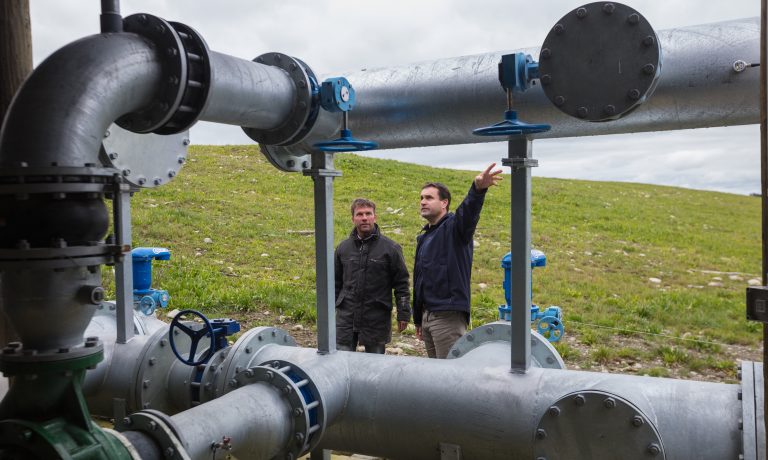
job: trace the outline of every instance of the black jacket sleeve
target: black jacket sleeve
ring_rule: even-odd
[[[460,240],[466,244],[470,243],[472,239],[478,223],[483,205],[487,188],[481,191],[477,190],[473,181],[466,196],[455,212],[455,225],[454,229]]]
[[[343,267],[340,256],[339,251],[339,247],[337,247],[334,253],[334,266],[335,296],[334,298],[338,304],[339,295],[342,289],[343,283]]]
[[[392,265],[390,268],[391,277],[395,298],[395,302],[397,309],[397,321],[410,321],[411,317],[409,279],[410,275],[407,269],[401,247],[396,244],[393,247],[391,261]]]

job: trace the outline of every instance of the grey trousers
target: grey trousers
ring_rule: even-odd
[[[467,332],[466,313],[457,311],[439,311],[435,312],[425,311],[422,317],[422,336],[424,340],[428,356],[432,358],[445,359],[454,343]]]

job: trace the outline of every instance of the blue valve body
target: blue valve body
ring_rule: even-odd
[[[134,304],[137,309],[146,315],[150,315],[158,308],[165,308],[170,298],[169,294],[166,290],[154,289],[151,288],[152,280],[152,264],[153,260],[169,260],[171,254],[169,250],[165,248],[157,248],[142,247],[132,250],[132,258],[134,289]]]
[[[538,305],[531,304],[531,323],[535,323],[537,331],[541,334],[547,337],[550,342],[555,342],[559,340],[564,333],[564,326],[562,320],[562,309],[558,306],[551,306],[542,311]],[[507,321],[511,321],[511,253],[507,253],[502,259],[501,266],[504,270],[504,280],[503,285],[505,292],[505,296],[506,304],[498,307],[500,320]],[[546,256],[542,251],[533,249],[531,251],[531,269],[546,266]]]
[[[335,77],[327,79],[321,84],[320,91],[320,97],[321,105],[326,111],[333,112],[348,112],[354,107],[355,101],[355,91],[349,81],[344,77]]]

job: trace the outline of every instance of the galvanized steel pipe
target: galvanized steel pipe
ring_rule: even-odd
[[[549,123],[553,130],[535,137],[551,138],[684,129],[757,123],[759,119],[758,95],[759,73],[756,68],[737,73],[733,68],[734,61],[759,62],[759,17],[666,30],[658,33],[663,55],[663,64],[660,79],[654,94],[641,106],[623,119],[606,123],[592,123],[569,117],[553,107],[538,85],[514,97],[514,104],[521,119],[531,123]],[[357,138],[375,140],[384,149],[487,142],[499,139],[472,136],[473,129],[501,121],[506,105],[505,95],[499,83],[497,65],[505,51],[431,61],[389,68],[365,69],[345,74],[357,91],[357,105],[350,115],[350,126]],[[340,125],[340,117],[333,114],[334,121],[321,123],[305,142],[289,148],[291,152],[310,151],[313,143],[335,137]],[[538,58],[538,47],[519,50]]]
[[[208,104],[200,116],[202,120],[262,129],[271,129],[281,125],[287,118],[293,106],[295,89],[294,84],[285,72],[279,68],[241,59],[211,51],[210,55],[211,65],[211,77]]]
[[[396,357],[344,352],[318,357],[315,350],[269,345],[258,351],[257,358],[262,361],[279,359],[298,364],[314,379],[334,380],[336,376],[327,374],[326,370],[338,371],[338,366],[317,366],[321,362],[340,361],[348,370],[341,375],[349,377],[349,394],[342,415],[327,428],[319,447],[391,458],[439,458],[441,442],[459,446],[464,459],[483,459],[534,458],[536,425],[557,400],[571,393],[592,390],[614,394],[631,402],[658,428],[666,458],[722,459],[739,457],[741,449],[739,386],[734,385],[587,372],[532,368],[524,375],[509,372],[508,353],[499,350],[509,344],[484,344],[456,360],[433,360],[411,357]],[[591,458],[587,451],[573,452],[572,458]],[[585,449],[592,441],[584,440]]]

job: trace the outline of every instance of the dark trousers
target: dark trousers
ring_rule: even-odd
[[[352,343],[343,343],[337,342],[337,349],[340,351],[356,351],[357,346],[359,342],[359,334],[354,331]],[[365,348],[365,353],[384,354],[385,352],[385,346],[384,342],[379,344],[363,344]]]

